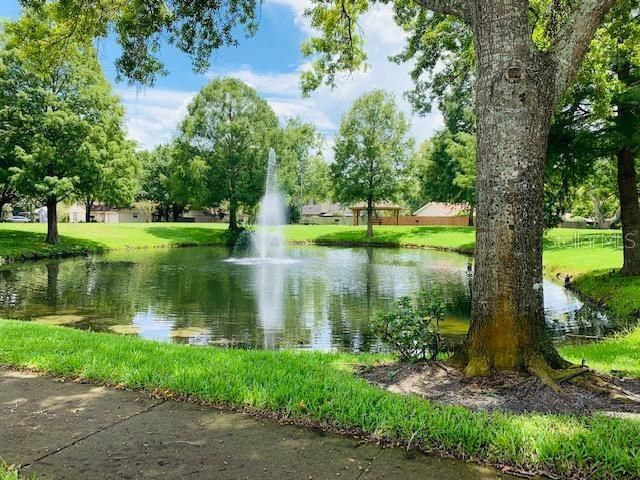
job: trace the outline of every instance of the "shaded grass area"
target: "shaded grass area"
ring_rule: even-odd
[[[289,242],[300,243],[310,243],[332,245],[348,245],[406,247],[419,247],[440,248],[469,254],[473,253],[475,238],[475,231],[473,227],[449,227],[443,226],[421,227],[405,227],[383,226],[374,227],[374,237],[366,239],[366,226],[352,226],[288,225],[285,230],[286,237]]]
[[[212,224],[149,224],[59,224],[61,242],[58,246],[45,244],[46,224],[0,224],[0,263],[59,256],[66,256],[93,253],[100,253],[114,249],[137,248],[147,248],[190,245],[221,245],[226,243],[226,230],[224,225]]]
[[[602,373],[615,373],[640,379],[640,327],[625,334],[621,334],[609,339],[599,342],[563,346],[560,351],[564,357],[575,363],[580,363],[584,358],[587,362],[588,366]]]
[[[17,321],[0,321],[0,364],[8,365],[130,388],[161,392],[168,396],[193,397],[203,402],[256,411],[266,411],[293,422],[312,423],[340,431],[361,432],[371,437],[408,443],[425,451],[444,452],[463,458],[483,461],[499,465],[508,464],[527,471],[546,471],[577,478],[638,478],[640,474],[640,421],[602,416],[522,415],[475,413],[460,407],[437,406],[415,396],[401,396],[370,385],[352,373],[355,364],[371,364],[389,358],[369,355],[331,354],[317,352],[229,350],[161,343],[111,334],[93,333]]]

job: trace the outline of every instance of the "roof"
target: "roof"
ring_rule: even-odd
[[[460,203],[430,202],[421,207],[413,213],[413,216],[437,216],[448,217],[463,215],[469,208],[467,204]]]
[[[397,204],[390,202],[378,202],[373,205],[374,210],[401,210],[404,208]],[[362,210],[367,208],[366,202],[359,202],[349,207],[352,210]]]
[[[341,205],[336,203],[328,202],[322,202],[324,203],[313,204],[309,204],[303,205],[301,210],[301,214],[305,216],[330,216],[334,214],[344,215],[350,212]]]

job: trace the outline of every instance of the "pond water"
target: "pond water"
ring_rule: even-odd
[[[0,270],[0,316],[87,329],[135,334],[146,338],[203,344],[244,346],[250,348],[302,348],[324,350],[364,351],[378,350],[380,346],[368,325],[372,317],[391,308],[398,297],[436,286],[443,292],[447,306],[442,332],[454,341],[462,339],[467,329],[470,311],[471,264],[468,257],[452,253],[427,250],[310,247],[288,247],[289,261],[264,265],[229,261],[229,250],[222,248],[185,248],[115,252],[99,256],[37,262],[7,267]],[[570,333],[602,335],[612,328],[605,316],[582,303],[576,296],[559,285],[547,280],[544,285],[547,326],[556,338]]]

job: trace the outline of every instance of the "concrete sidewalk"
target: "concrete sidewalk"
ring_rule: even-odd
[[[37,473],[38,478],[89,479],[178,478],[209,479],[433,479],[483,479],[507,478],[491,469],[472,464],[414,454],[410,460],[403,450],[383,448],[346,437],[293,426],[283,426],[271,421],[179,402],[152,399],[142,394],[89,385],[62,382],[56,379],[0,368],[0,457],[11,464],[22,465],[21,472],[25,474]]]

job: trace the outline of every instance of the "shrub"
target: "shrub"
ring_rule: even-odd
[[[377,316],[373,323],[373,330],[381,339],[388,346],[404,360],[417,359],[426,359],[428,353],[431,359],[435,359],[443,349],[443,342],[439,332],[439,324],[444,316],[444,302],[441,296],[434,290],[419,294],[414,298],[406,296],[399,299],[393,312]]]

